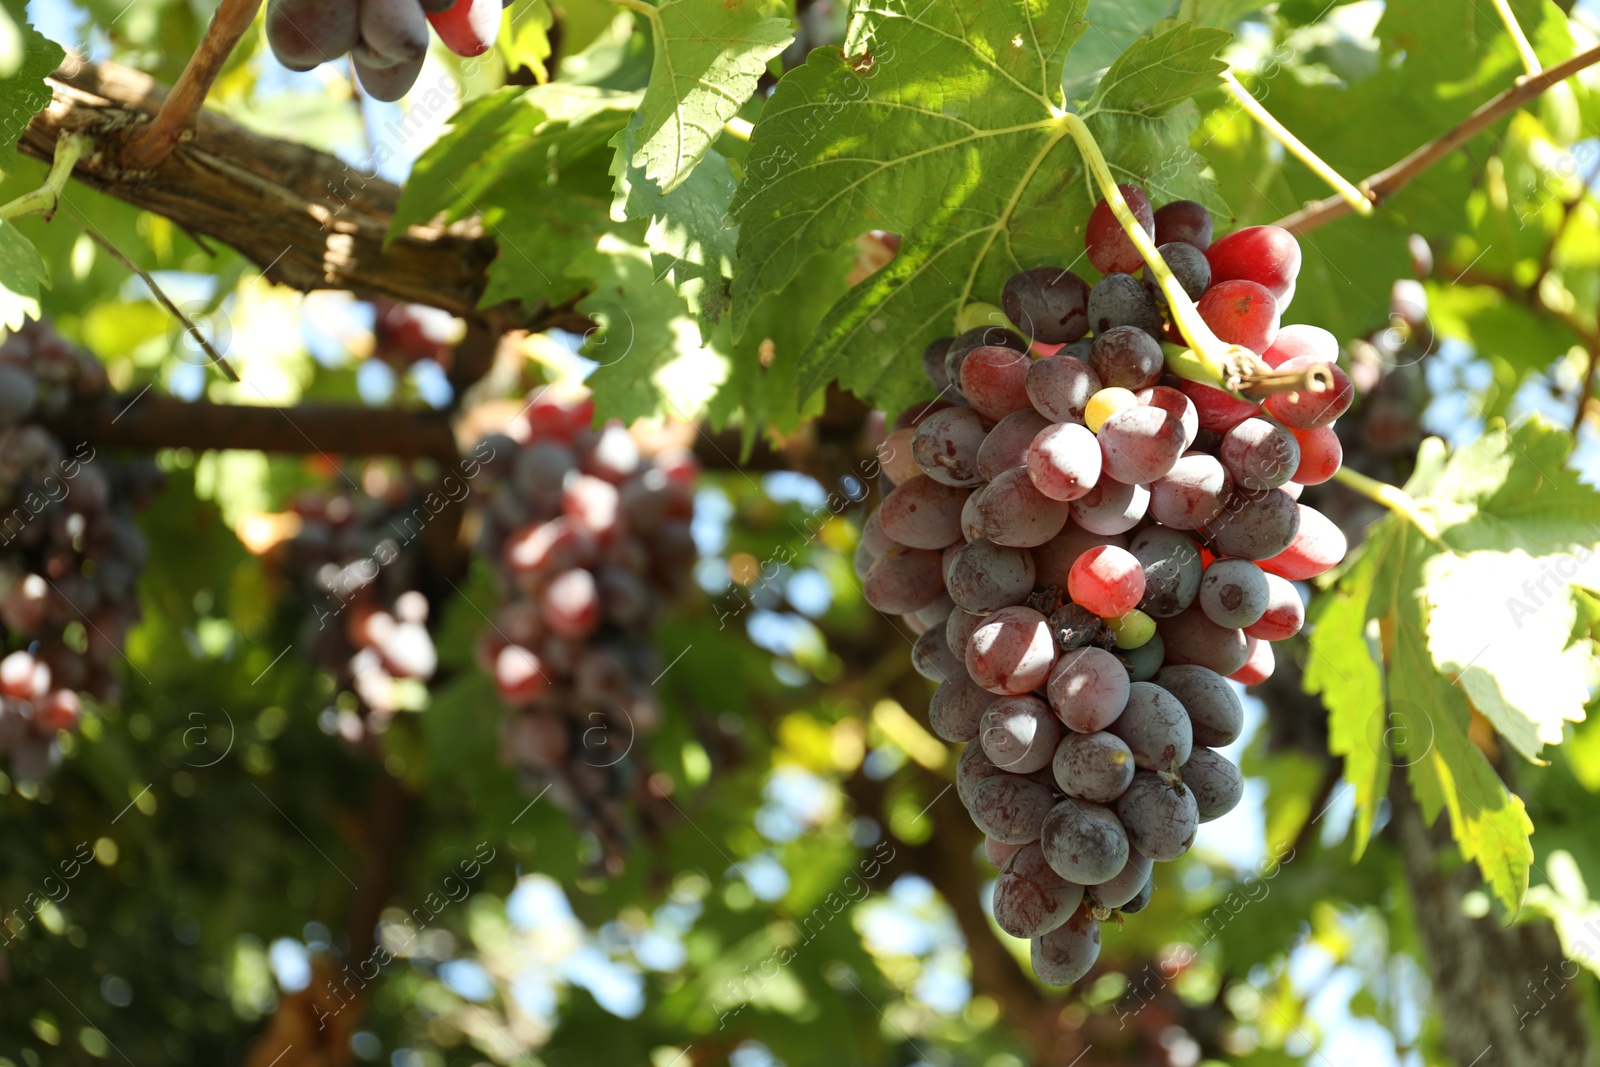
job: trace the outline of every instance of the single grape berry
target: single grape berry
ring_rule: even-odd
[[[1143,265],[1142,257],[1106,200],[1102,199],[1092,211],[1085,230],[1085,244],[1090,261],[1101,274],[1132,273]],[[1152,239],[1155,234],[1154,213],[1148,198],[1141,188],[1128,184],[1118,184],[1118,189],[1137,222]]]
[[[1236,279],[1248,280],[1263,285],[1286,304],[1301,265],[1301,251],[1295,237],[1287,231],[1275,226],[1256,226],[1240,229],[1212,242],[1205,252],[1212,268],[1213,285]]]
[[[1210,264],[1201,250],[1190,244],[1178,240],[1158,246],[1158,251],[1179,284],[1191,300],[1198,300],[1209,288],[1212,281]],[[1147,266],[1145,276],[1152,285],[1156,281]]]
[[[1116,326],[1096,335],[1091,348],[1089,362],[1104,387],[1119,387],[1135,392],[1154,385],[1160,378],[1165,366],[1161,345],[1145,331],[1134,326]]]
[[[1202,205],[1189,199],[1169,202],[1154,212],[1155,240],[1158,246],[1174,242],[1184,242],[1203,252],[1212,243],[1213,221],[1210,212]]]
[[[1114,327],[1123,325],[1137,327],[1159,340],[1162,334],[1163,323],[1159,306],[1154,296],[1142,280],[1128,273],[1110,273],[1103,278],[1091,289],[1088,305],[1088,316],[1091,329],[1098,335]]]
[[[1267,351],[1275,339],[1279,326],[1279,311],[1272,293],[1265,287],[1253,281],[1238,279],[1215,283],[1200,299],[1196,307],[1201,317],[1220,340],[1246,347],[1258,353]]]
[[[1145,590],[1144,572],[1137,558],[1126,550],[1110,546],[1099,546],[1082,553],[1069,572],[1068,591],[1074,601],[1106,619],[1120,616],[1134,609],[1143,597]]]
[[[1048,344],[1067,344],[1082,338],[1088,330],[1087,304],[1090,287],[1077,275],[1061,267],[1038,267],[1019,272],[1006,282],[1002,295],[1002,306],[1006,316],[1025,337]]]

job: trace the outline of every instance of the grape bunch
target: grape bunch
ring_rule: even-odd
[[[531,792],[545,791],[601,843],[604,869],[615,874],[630,833],[626,801],[643,798],[635,743],[656,728],[661,714],[652,687],[662,670],[649,640],[660,611],[684,592],[696,551],[690,531],[697,464],[688,452],[669,449],[649,457],[620,422],[592,429],[594,406],[587,396],[559,400],[540,393],[505,434],[487,438],[482,548],[497,567],[505,599],[477,649],[503,700],[512,710],[501,728],[504,759],[524,772]]]
[[[427,494],[410,475],[395,476],[376,464],[364,472],[363,489],[332,493],[302,492],[291,503],[301,525],[294,537],[280,546],[279,572],[301,579],[304,605],[300,647],[334,676],[338,690],[356,695],[356,707],[329,707],[323,727],[355,745],[385,730],[397,711],[420,708],[421,700],[408,700],[404,681],[428,682],[437,667],[437,653],[427,625],[430,601],[418,587],[426,561],[422,537],[431,514],[422,501]]]
[[[452,52],[469,59],[486,53],[498,35],[503,9],[502,0],[269,0],[266,18],[266,37],[278,61],[291,70],[308,71],[348,53],[363,89],[374,99],[396,101],[410,91],[421,71],[429,45],[429,26]]]
[[[86,444],[67,445],[42,425],[70,409],[95,403],[108,389],[104,368],[90,353],[72,346],[42,322],[30,322],[0,343],[0,621],[4,626],[4,649],[0,652],[0,750],[9,754],[13,773],[29,780],[42,777],[53,762],[56,735],[77,728],[82,714],[81,694],[102,702],[117,698],[116,666],[128,629],[140,616],[135,586],[146,557],[146,543],[132,516],[161,489],[161,473],[149,459],[125,463],[101,458]]]
[[[856,564],[869,603],[915,630],[914,667],[937,685],[927,714],[933,733],[965,746],[957,770],[958,795],[986,837],[985,854],[999,869],[993,915],[1007,933],[1032,939],[1032,963],[1041,980],[1065,986],[1084,976],[1099,956],[1100,922],[1145,908],[1153,888],[1152,864],[1177,859],[1191,847],[1198,825],[1231,811],[1243,792],[1240,771],[1217,751],[1240,736],[1243,708],[1235,683],[1258,684],[1273,672],[1272,642],[1297,634],[1305,615],[1296,583],[1334,567],[1347,547],[1338,526],[1297,500],[1303,487],[1331,479],[1342,459],[1332,424],[1353,399],[1333,335],[1310,325],[1279,326],[1301,264],[1293,235],[1269,225],[1240,229],[1212,242],[1212,218],[1200,204],[1180,200],[1154,211],[1141,189],[1123,185],[1122,194],[1207,325],[1221,340],[1245,346],[1281,372],[1321,366],[1333,388],[1276,393],[1259,402],[1167,374],[1162,340],[1182,342],[1135,246],[1102,200],[1086,225],[1087,256],[1102,277],[1092,285],[1060,266],[1026,269],[1007,281],[1000,301],[1011,326],[985,324],[928,346],[924,367],[942,397],[903,414],[881,452],[891,490],[866,521]]]

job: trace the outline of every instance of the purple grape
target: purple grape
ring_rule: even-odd
[[[1114,812],[1105,806],[1067,797],[1055,804],[1044,819],[1040,832],[1039,844],[1050,867],[1066,880],[1082,885],[1098,884],[1114,877],[1128,861],[1129,837]]]
[[[1184,431],[1180,422],[1162,409],[1139,406],[1118,411],[1104,423],[1098,433],[1104,474],[1120,482],[1145,486],[1167,474],[1177,462],[1184,449]]]
[[[1030,779],[1002,772],[978,781],[970,791],[968,809],[975,823],[987,836],[1006,844],[1023,844],[1038,840],[1046,816],[1054,805],[1054,796],[1049,788]]]
[[[1225,815],[1238,805],[1243,793],[1243,778],[1238,768],[1225,757],[1211,748],[1196,747],[1188,761],[1181,767],[1180,774],[1184,785],[1194,796],[1199,822],[1208,822]]]
[[[912,438],[911,453],[918,468],[936,482],[955,487],[972,487],[982,484],[984,477],[979,471],[977,461],[978,453],[988,433],[983,417],[969,408],[943,408],[927,416],[916,428]]]
[[[1030,942],[1030,957],[1033,970],[1042,981],[1055,986],[1067,986],[1083,978],[1093,967],[1098,958],[1101,942],[1100,924],[1081,906],[1062,926]]]
[[[1162,668],[1155,678],[1156,682],[1178,699],[1188,713],[1195,745],[1215,748],[1229,745],[1241,735],[1243,723],[1243,706],[1235,690],[1224,678],[1208,668],[1192,664],[1172,664]]]
[[[1047,497],[1033,484],[1028,469],[1019,467],[1004,472],[980,491],[976,508],[985,537],[998,544],[1015,548],[1029,548],[1044,544],[1058,534],[1068,521],[1071,512],[1067,503]]]
[[[997,766],[1016,774],[1029,774],[1049,765],[1062,735],[1061,723],[1043,701],[1028,694],[995,699],[983,713],[979,729],[979,738],[986,753]]]
[[[897,487],[884,500],[878,512],[880,523],[884,533],[899,544],[922,549],[940,549],[962,540],[960,519],[963,505],[969,495],[967,490],[944,484],[926,476],[918,476]]]
[[[1266,560],[1284,551],[1293,542],[1300,525],[1300,506],[1282,489],[1251,491],[1236,487],[1223,512],[1204,526],[1204,532],[1217,554],[1251,560]]]
[[[1013,412],[1002,419],[990,430],[977,454],[977,468],[983,479],[993,480],[1006,471],[1026,464],[1029,447],[1040,432],[1051,425],[1051,421],[1031,409]]]
[[[1301,453],[1297,439],[1288,429],[1265,418],[1247,418],[1224,434],[1218,457],[1236,484],[1248,490],[1265,490],[1279,487],[1290,481],[1300,463]]]
[[[1159,253],[1181,287],[1191,300],[1198,300],[1211,285],[1211,266],[1203,251],[1190,244],[1180,241],[1174,241],[1158,246]],[[1147,267],[1144,273],[1147,280],[1152,284],[1156,281]]]
[[[1178,859],[1192,844],[1198,824],[1196,801],[1191,791],[1170,786],[1155,772],[1140,770],[1128,789],[1115,803],[1114,810],[1126,831],[1131,847],[1154,861],[1162,862]]]
[[[1053,775],[1058,787],[1069,796],[1095,803],[1109,804],[1124,792],[1132,780],[1136,765],[1131,751],[1122,739],[1109,732],[1099,731],[1092,733],[1067,732],[1061,739],[1052,758]]]
[[[1091,329],[1097,335],[1119,326],[1137,327],[1159,341],[1162,328],[1161,314],[1155,299],[1143,282],[1130,274],[1110,273],[1100,280],[1091,291],[1088,303],[1088,316]]]
[[[1165,366],[1160,343],[1143,329],[1133,326],[1117,326],[1096,334],[1092,345],[1089,362],[1104,387],[1122,387],[1136,392],[1154,385],[1160,378]]]
[[[1209,619],[1198,606],[1192,606],[1178,615],[1158,620],[1158,631],[1164,640],[1168,662],[1178,664],[1195,664],[1206,667],[1223,676],[1232,675],[1244,666],[1248,653],[1247,639],[1242,630],[1220,627]]]
[[[1180,530],[1197,530],[1220,515],[1232,491],[1232,480],[1223,465],[1215,456],[1192,450],[1182,455],[1168,472],[1150,485],[1149,514],[1161,525]]]
[[[1214,561],[1206,570],[1201,583],[1198,600],[1203,611],[1217,626],[1242,629],[1258,622],[1265,613],[1272,596],[1265,573],[1255,564],[1243,559],[1224,558]]]
[[[1145,487],[1121,482],[1103,474],[1091,491],[1069,504],[1071,517],[1079,526],[1093,533],[1104,535],[1121,534],[1133,528],[1142,520],[1148,507],[1149,493]]]
[[[1082,279],[1064,268],[1054,267],[1039,267],[1022,271],[1012,276],[1004,286],[1001,302],[1004,312],[1022,334],[1042,343],[1059,344],[1074,342],[1084,336],[1088,328],[1087,306],[1089,287]]]
[[[995,884],[993,910],[997,925],[1014,937],[1028,938],[1041,936],[1059,927],[1067,921],[1082,902],[1084,891],[1082,886],[1066,880],[1050,868],[1038,843],[1028,843],[1017,849],[1005,863]]]
[[[956,743],[972,741],[979,737],[981,720],[987,707],[995,699],[992,695],[972,683],[963,670],[959,675],[954,675],[939,685],[931,699],[928,713],[930,726],[935,735],[948,742]]]
[[[947,579],[949,592],[957,606],[975,615],[986,615],[1001,608],[1023,603],[1033,590],[1035,571],[1032,557],[1026,549],[1004,547],[987,540],[979,540],[957,548],[952,558]],[[951,648],[956,651],[957,643],[952,639]]]
[[[1034,361],[1028,370],[1025,386],[1035,410],[1055,422],[1083,424],[1084,410],[1089,399],[1103,387],[1091,365],[1064,349],[1054,355]]]
[[[1152,682],[1131,682],[1128,701],[1121,714],[1106,729],[1126,743],[1139,769],[1169,772],[1186,762],[1192,750],[1192,728],[1186,711],[1176,697]]]
[[[1153,862],[1135,849],[1130,848],[1128,859],[1121,871],[1111,879],[1096,885],[1086,888],[1087,895],[1099,906],[1112,909],[1119,908],[1131,901],[1150,880]]]

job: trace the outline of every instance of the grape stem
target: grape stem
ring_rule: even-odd
[[[241,38],[253,23],[263,0],[222,0],[200,43],[152,121],[124,148],[123,161],[129,166],[142,170],[156,167],[170,155],[181,141],[190,137],[210,88]]]
[[[1241,107],[1262,127],[1321,178],[1358,214],[1365,216],[1373,214],[1373,205],[1368,193],[1352,184],[1283,125],[1242,85],[1229,69],[1220,74],[1223,85]]]
[[[753,126],[750,121],[734,116],[724,123],[723,132],[746,144],[750,142]]]
[[[0,206],[0,219],[8,221],[30,214],[41,214],[47,222],[53,217],[59,205],[60,195],[78,162],[90,147],[89,139],[80,134],[66,134],[57,141],[52,164],[43,185],[39,188]]]
[[[1058,119],[1073,138],[1104,199],[1145,262],[1167,302],[1172,318],[1190,347],[1182,350],[1168,349],[1167,367],[1180,377],[1235,393],[1270,370],[1257,354],[1242,346],[1229,344],[1217,338],[1198,313],[1196,307],[1160,255],[1152,239],[1132,213],[1091,131],[1080,116],[1066,111]],[[1308,379],[1303,387],[1318,391]]]
[[[1492,0],[1496,9],[1517,49],[1528,76],[1538,76],[1542,71],[1542,66],[1531,44],[1526,36],[1509,4],[1509,0]]]
[[[1375,502],[1408,519],[1427,540],[1444,547],[1432,522],[1422,511],[1416,500],[1400,488],[1364,475],[1348,467],[1341,467],[1333,476],[1334,480]]]

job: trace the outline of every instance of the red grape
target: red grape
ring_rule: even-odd
[[[1102,198],[1090,214],[1085,233],[1085,244],[1090,262],[1102,275],[1117,272],[1130,274],[1143,266],[1143,260],[1137,248],[1122,227],[1110,205]],[[1119,184],[1118,188],[1136,220],[1153,240],[1155,232],[1154,215],[1148,198],[1141,188],[1129,184]]]
[[[1290,291],[1301,265],[1301,250],[1293,235],[1277,226],[1255,226],[1240,229],[1212,242],[1205,252],[1212,268],[1213,285],[1230,280],[1248,280],[1266,287],[1276,297],[1285,297]]]
[[[1139,560],[1127,550],[1109,546],[1098,546],[1085,551],[1070,568],[1068,590],[1074,602],[1102,617],[1113,617],[1123,615],[1137,606],[1145,593],[1145,577]]]

